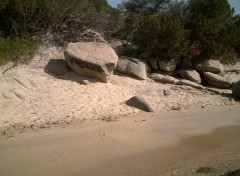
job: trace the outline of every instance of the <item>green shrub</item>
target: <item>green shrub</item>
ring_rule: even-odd
[[[106,0],[5,0],[0,2],[0,31],[2,31],[5,36],[24,36],[48,33],[57,34],[69,33],[73,31],[78,31],[83,28],[90,28],[104,32],[110,28],[108,24],[113,22],[117,23],[116,16],[116,11],[108,5]],[[115,27],[114,24],[110,26]]]
[[[18,62],[26,62],[33,58],[36,51],[38,47],[38,41],[32,39],[20,38],[6,38],[0,37],[0,65],[1,65],[9,61]]]
[[[172,60],[173,59],[177,59],[183,55],[186,50],[187,46],[187,40],[186,36],[187,36],[182,24],[178,21],[172,19],[168,19],[168,18],[164,16],[146,15],[148,16],[144,16],[142,20],[137,27],[135,33],[134,31],[132,42],[140,47],[140,49],[145,50],[145,49],[153,51],[156,57],[158,57],[162,59]]]
[[[182,56],[187,56],[193,59],[208,59],[212,58],[220,60],[222,62],[234,63],[239,56],[240,58],[240,15],[234,15],[234,12],[227,0],[195,0],[183,1],[163,0],[159,1],[151,0],[127,0],[122,2],[122,9],[125,19],[125,36],[135,44],[142,50],[146,49],[154,52],[156,57],[164,59],[176,59]]]
[[[230,6],[227,0],[190,0],[188,6],[189,10],[188,21],[186,24],[187,28],[190,32],[190,36],[189,40],[198,48],[199,52],[199,58],[202,59],[216,58],[225,62],[234,62],[237,55],[234,49],[235,42],[235,38],[239,38],[239,34],[235,34],[237,29],[234,24],[233,11]]]

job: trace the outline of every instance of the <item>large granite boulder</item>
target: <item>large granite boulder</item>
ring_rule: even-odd
[[[209,72],[216,73],[216,74],[223,73],[224,69],[223,65],[218,61],[216,60],[208,60],[206,61],[194,61],[194,66],[197,71],[205,72]]]
[[[137,77],[138,78],[143,80],[147,78],[147,72],[149,71],[148,68],[147,64],[143,61],[139,59],[128,57],[122,56],[124,57],[120,57],[117,64],[116,70],[120,72],[132,75]]]
[[[176,84],[179,80],[171,76],[164,75],[156,73],[152,73],[149,77],[154,80],[157,81],[164,83],[172,84]]]
[[[161,60],[161,58],[158,62],[159,69],[163,71],[171,72],[175,70],[177,65],[177,61],[175,60]]]
[[[189,80],[196,83],[201,83],[201,78],[199,73],[195,70],[179,70],[179,74],[180,74],[182,78]]]
[[[85,42],[80,42],[76,43],[69,43],[65,52],[64,53],[66,61],[67,59],[68,64],[73,71],[80,75],[96,78],[102,80],[100,81],[106,82],[110,81],[112,73],[116,66],[117,65],[118,57],[113,49],[107,45],[103,43]]]
[[[220,76],[220,75],[209,72],[203,72],[203,75],[205,79],[209,85],[217,88],[230,88],[232,85],[232,83],[224,78],[225,77]]]
[[[131,106],[138,109],[148,112],[154,112],[154,109],[149,103],[146,99],[140,96],[135,96],[130,99],[126,101],[126,104],[129,106]]]
[[[201,85],[196,83],[188,80],[183,79],[181,80],[178,82],[177,81],[177,85],[184,85],[192,87],[198,89],[202,89],[200,90],[206,89]]]
[[[240,99],[240,81],[239,81],[233,85],[232,95]]]

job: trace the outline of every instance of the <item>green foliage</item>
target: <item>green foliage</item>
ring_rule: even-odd
[[[175,60],[186,54],[187,47],[188,43],[187,38],[187,34],[183,27],[183,25],[178,21],[172,20],[174,19],[170,20],[167,18],[163,20],[162,20],[160,28],[158,32],[157,33],[157,38],[158,42],[156,54],[159,57],[165,59],[171,59],[169,60],[175,59]]]
[[[219,59],[226,56],[229,57],[222,60],[228,60],[230,61],[236,59],[236,54],[232,46],[234,45],[233,40],[234,42],[234,36],[235,30],[233,18],[233,11],[230,6],[227,0],[189,0],[189,13],[188,20],[186,24],[188,30],[190,30],[190,40],[192,44],[193,42],[200,52],[199,57],[204,59],[213,58]]]
[[[4,36],[17,35],[15,36],[24,35],[32,35],[38,33],[44,33],[48,32],[55,33],[77,30],[86,27],[92,28],[103,31],[109,29],[109,23],[116,22],[116,16],[112,15],[114,10],[108,5],[106,0],[5,0],[0,2],[0,31],[3,31]]]
[[[187,45],[186,40],[186,34],[181,23],[175,20],[162,16],[161,17],[152,15],[146,15],[148,16],[144,16],[142,20],[137,27],[137,30],[134,32],[132,40],[133,43],[138,45],[142,50],[146,49],[154,51],[156,57],[158,57],[164,59],[168,59],[170,60],[179,58],[186,50]]]
[[[38,47],[39,43],[38,41],[32,39],[20,38],[11,38],[7,37],[7,38],[0,37],[0,65],[10,61],[16,62],[17,61],[24,62],[28,61],[33,58],[34,55]]]
[[[183,17],[177,17],[172,14],[177,12],[173,9],[178,9],[174,6],[179,4],[178,2],[169,4],[165,4],[169,1],[150,1],[153,2],[160,2],[162,3],[157,5],[159,5],[159,9],[153,13],[149,13],[149,8],[147,8],[147,14],[146,9],[141,6],[142,10],[137,11],[130,8],[130,11],[126,13],[125,26],[125,31],[131,31],[131,35],[127,36],[132,42],[140,47],[140,50],[149,50],[153,51],[156,57],[163,59],[167,59],[171,60],[174,59],[178,59],[182,54],[186,52],[187,46],[187,33],[184,29],[184,24],[180,21],[183,20]],[[135,1],[128,2],[133,5]],[[156,6],[151,6],[147,5],[147,7],[155,7]],[[184,6],[184,3],[180,2],[182,6]],[[164,6],[164,9],[160,8]],[[140,8],[139,6],[136,7]],[[143,1],[140,2],[143,3]],[[146,2],[149,3],[149,1]]]
[[[162,10],[165,6],[166,4],[170,2],[170,0],[129,0],[127,1],[123,1],[122,4],[122,8],[129,12],[136,13],[153,14],[155,14]]]
[[[223,62],[234,62],[240,54],[240,16],[234,16],[234,11],[230,6],[227,0],[200,0],[178,1],[164,0],[160,1],[154,0],[129,0],[124,2],[120,5],[125,16],[125,31],[129,34],[124,36],[135,44],[139,46],[141,50],[146,49],[153,51],[156,57],[159,57],[163,59],[176,59],[182,56],[187,55],[194,59],[207,59],[212,58],[221,60]]]

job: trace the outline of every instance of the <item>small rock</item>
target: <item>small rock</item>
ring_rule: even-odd
[[[89,85],[91,83],[87,80],[83,80],[82,83],[84,85]]]
[[[142,60],[134,58],[122,56],[123,57],[119,58],[117,65],[116,70],[123,73],[132,75],[138,78],[143,80],[147,78],[147,74],[149,70],[148,67],[148,65]]]
[[[135,96],[130,99],[126,101],[126,104],[129,106],[131,106],[144,111],[149,112],[154,112],[154,108],[148,103],[146,99],[140,96]]]
[[[156,81],[162,82],[163,83],[176,84],[179,80],[171,76],[164,75],[156,73],[152,73],[150,76],[150,78]]]
[[[209,72],[204,72],[203,75],[204,77],[208,83],[210,85],[214,87],[220,88],[224,88],[226,89],[231,87],[232,86],[231,82],[230,82],[223,77],[217,74],[216,74]]]
[[[172,91],[170,90],[164,90],[164,95],[167,96],[171,95],[172,93]]]
[[[201,81],[200,74],[195,70],[180,70],[179,72],[182,78],[189,80],[196,83],[201,83]]]
[[[219,73],[223,73],[224,69],[223,65],[218,61],[216,60],[209,60],[205,61],[198,60],[194,61],[194,65],[196,69],[196,70],[204,72],[209,72],[219,74]]]
[[[176,84],[179,85],[185,85],[193,87],[197,89],[202,89],[200,90],[206,89],[201,85],[188,80],[183,79],[181,80]]]
[[[165,60],[159,59],[158,63],[159,69],[164,71],[171,72],[175,70],[177,65],[177,61],[175,60]]]

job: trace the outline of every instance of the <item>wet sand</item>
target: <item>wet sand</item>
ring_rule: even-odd
[[[229,106],[187,111],[176,111],[156,113],[142,113],[134,115],[108,122],[104,121],[89,121],[82,123],[72,124],[63,128],[59,126],[55,128],[46,129],[38,131],[30,131],[19,134],[11,138],[0,138],[0,166],[1,176],[30,176],[34,175],[55,176],[63,176],[67,175],[72,176],[79,175],[90,176],[141,175],[151,176],[160,175],[201,175],[202,170],[207,170],[209,175],[219,175],[233,170],[240,169],[240,105]]]

